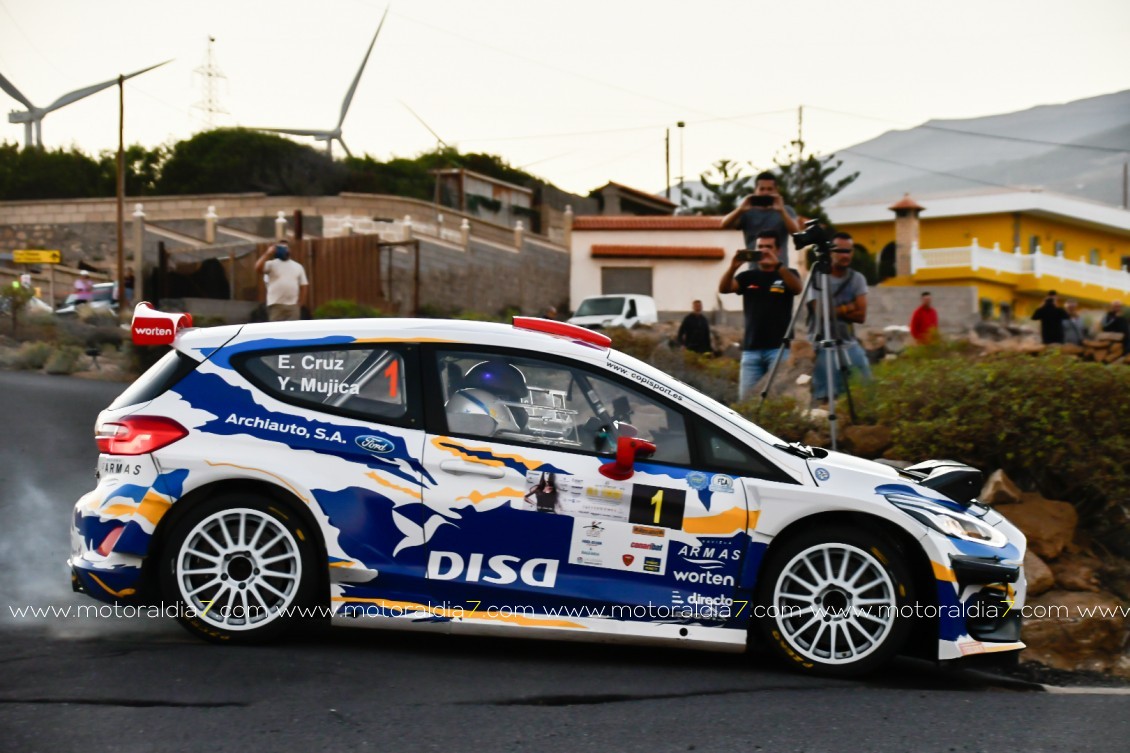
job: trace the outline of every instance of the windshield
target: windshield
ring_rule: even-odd
[[[622,313],[624,306],[624,297],[599,297],[585,299],[575,313],[575,316],[617,316]]]

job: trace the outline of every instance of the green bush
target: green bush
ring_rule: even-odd
[[[313,319],[339,319],[368,318],[384,316],[382,312],[375,308],[347,299],[333,299],[316,308],[313,314]]]
[[[935,350],[946,357],[934,357],[928,347],[878,367],[875,384],[866,392],[867,411],[893,430],[891,455],[907,459],[952,458],[987,471],[1001,468],[1022,486],[1038,489],[1047,496],[1072,501],[1085,513],[1097,511],[1108,502],[1130,499],[1130,436],[1126,432],[1130,390],[1130,368],[1091,363],[1064,356],[1033,357],[1021,354],[1004,354],[980,360],[961,356],[952,347]]]
[[[64,375],[73,373],[78,370],[83,353],[77,346],[66,345],[52,351],[44,366],[44,370],[49,374]]]
[[[25,342],[20,347],[15,355],[12,365],[17,369],[34,370],[42,369],[52,354],[53,349],[50,343],[44,342]]]
[[[827,432],[827,421],[819,423],[811,419],[794,398],[789,396],[768,397],[762,405],[759,394],[735,406],[737,411],[767,431],[788,442],[802,442],[811,431]]]

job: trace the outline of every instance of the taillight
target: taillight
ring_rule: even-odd
[[[119,421],[107,422],[97,425],[95,431],[95,437],[98,448],[101,453],[117,455],[140,455],[150,453],[162,448],[186,436],[189,432],[177,422],[167,418],[148,416],[131,416]]]

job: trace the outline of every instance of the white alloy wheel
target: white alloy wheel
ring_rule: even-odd
[[[299,546],[292,532],[281,520],[262,510],[240,507],[220,510],[205,517],[191,529],[177,548],[173,574],[180,598],[206,624],[224,631],[251,631],[277,621],[295,601],[302,583],[303,559]]]
[[[794,555],[779,572],[773,585],[773,620],[782,637],[791,648],[806,659],[820,665],[847,665],[859,662],[883,646],[898,619],[899,601],[895,585],[887,568],[871,552],[847,543],[827,542],[810,546]]]

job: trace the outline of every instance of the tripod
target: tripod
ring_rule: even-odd
[[[821,317],[820,338],[815,344],[818,353],[825,352],[824,365],[827,389],[828,415],[832,451],[837,449],[836,391],[834,377],[836,368],[840,372],[847,397],[850,417],[854,423],[856,416],[849,383],[850,368],[847,357],[843,351],[844,341],[835,337],[832,328],[832,298],[828,281],[831,276],[830,250],[821,243],[816,245],[816,260],[800,295],[800,304],[796,307],[766,381],[755,416],[758,417],[773,384],[784,353],[795,338],[795,328],[810,290],[820,277],[822,284],[815,284],[819,299],[818,309]],[[798,254],[806,254],[813,246],[798,250]]]

